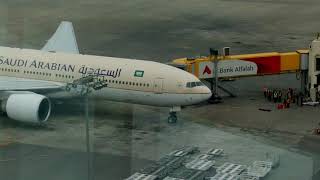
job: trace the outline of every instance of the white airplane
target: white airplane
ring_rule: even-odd
[[[97,56],[80,54],[71,22],[62,22],[56,32],[49,40],[42,50],[35,50],[4,47],[0,47],[0,88],[1,110],[7,114],[10,119],[23,122],[42,123],[47,121],[50,115],[51,109],[51,98],[58,98],[79,97],[87,85],[94,83],[97,86],[101,85],[101,88],[96,88],[88,95],[107,100],[155,106],[171,107],[168,121],[173,122],[177,120],[176,112],[180,111],[180,107],[195,104],[208,99],[212,95],[210,89],[206,86],[196,77],[189,73],[174,67],[156,62],[139,60]]]

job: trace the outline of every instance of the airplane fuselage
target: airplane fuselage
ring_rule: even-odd
[[[70,83],[78,79],[91,75],[97,75],[99,81],[107,82],[107,87],[92,92],[92,96],[108,100],[157,106],[183,106],[198,103],[209,98],[212,94],[207,87],[200,83],[199,79],[189,73],[171,66],[151,61],[147,61],[99,56],[75,54],[48,52],[36,50],[14,48],[0,47],[0,76],[5,77],[11,77],[46,81],[65,84]],[[63,91],[64,95],[68,95],[68,91]],[[46,94],[50,97],[50,93]]]

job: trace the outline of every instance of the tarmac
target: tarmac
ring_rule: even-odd
[[[301,48],[307,48],[320,28],[318,21],[320,2],[316,0],[266,1],[244,0],[229,1],[207,0],[199,2],[183,0],[147,2],[143,0],[138,1],[70,0],[44,1],[34,0],[26,1],[12,0],[8,1],[0,0],[0,45],[7,46],[40,49],[62,20],[73,21],[81,53],[167,62],[175,58],[208,54],[209,47],[218,48],[231,46],[231,53],[249,53],[273,51],[294,51]],[[249,164],[253,161],[263,159],[268,153],[280,155],[280,166],[271,172],[266,179],[305,179],[309,180],[320,170],[319,138],[311,134],[312,129],[318,126],[319,107],[298,107],[294,105],[289,109],[281,110],[276,109],[276,105],[265,100],[262,93],[262,87],[277,88],[292,88],[299,89],[300,85],[295,74],[245,78],[221,83],[236,94],[237,98],[231,98],[220,92],[224,96],[222,104],[203,104],[185,108],[179,114],[179,122],[174,125],[167,123],[168,108],[160,108],[90,99],[89,121],[90,127],[91,167],[95,179],[123,179],[156,161],[168,153],[183,146],[198,146],[202,152],[212,148],[223,148],[228,155],[225,160],[236,163]],[[82,101],[74,99],[66,101],[55,100],[53,114],[46,126],[36,126],[15,122],[5,117],[0,116],[0,179],[16,180],[59,179],[73,180],[88,179],[88,166],[86,149],[85,108]],[[271,109],[269,112],[258,111],[259,108]]]
[[[174,125],[166,123],[167,108],[158,108],[120,103],[96,101],[92,100],[90,103],[91,111],[89,119],[91,128],[90,143],[93,153],[92,166],[96,175],[94,179],[123,179],[174,150],[186,146],[198,146],[203,152],[213,148],[223,148],[228,155],[225,161],[248,165],[257,160],[264,160],[267,154],[272,154],[280,157],[280,166],[271,173],[267,179],[277,180],[289,178],[298,180],[312,177],[313,173],[315,160],[312,155],[295,146],[287,139],[275,138],[280,135],[273,132],[271,127],[270,132],[258,131],[254,128],[247,128],[247,132],[240,128],[230,127],[219,123],[219,115],[234,106],[226,102],[219,105],[209,105],[202,108],[208,108],[214,111],[211,118],[206,117],[199,113],[196,119],[192,115],[196,109],[192,108],[183,109],[178,123]],[[57,179],[86,179],[87,175],[85,170],[86,166],[85,121],[83,106],[76,100],[55,107],[55,113],[47,126],[43,127],[32,126],[18,123],[12,123],[9,119],[5,120],[1,130],[1,137],[7,137],[7,144],[2,146],[0,155],[1,177],[10,177],[14,179]],[[249,105],[242,108],[243,113],[254,113]],[[72,115],[66,115],[65,109],[74,110]],[[238,116],[241,120],[241,113],[234,112],[232,116]],[[39,167],[49,167],[38,173]],[[252,121],[257,118],[253,117],[247,121]],[[227,122],[230,115],[224,118]],[[286,138],[288,134],[283,135],[282,138]],[[55,169],[64,169],[63,172]],[[82,172],[73,174],[69,172]],[[299,138],[294,141],[299,143]],[[296,110],[290,109],[294,113]]]

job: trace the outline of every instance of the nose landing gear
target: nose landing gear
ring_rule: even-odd
[[[171,112],[169,113],[168,122],[169,124],[173,124],[177,122],[177,117],[176,112]]]
[[[178,107],[174,107],[170,108],[169,116],[168,119],[168,123],[170,124],[174,124],[176,123],[178,119],[177,116],[177,112],[181,111],[181,107],[179,105]]]

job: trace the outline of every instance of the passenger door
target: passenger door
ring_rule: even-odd
[[[161,78],[156,78],[155,80],[154,78],[154,83],[153,88],[155,93],[163,93],[163,79]]]

